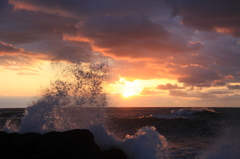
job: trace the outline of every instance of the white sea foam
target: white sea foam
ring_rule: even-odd
[[[19,127],[17,121],[12,118],[9,118],[6,122],[4,126],[3,130],[8,133],[18,132],[19,131]]]
[[[161,118],[168,119],[183,118],[191,118],[191,116],[199,113],[208,112],[217,113],[219,113],[215,111],[215,110],[207,108],[198,109],[194,108],[196,109],[186,109],[172,110],[170,114],[156,114],[152,115],[152,117]]]
[[[95,138],[95,142],[99,145],[102,150],[106,150],[112,148],[118,148],[124,151],[124,152],[128,157],[130,159],[163,159],[168,158],[168,143],[164,136],[160,135],[155,129],[155,127],[145,127],[141,129],[138,130],[133,136],[127,135],[124,140],[122,140],[116,139],[114,135],[101,125],[93,125],[88,129],[94,134]]]
[[[216,113],[213,109],[205,108],[201,109],[187,109],[173,110],[172,109],[171,114],[175,115],[184,116],[189,115],[193,115],[197,113],[201,113],[205,111]]]

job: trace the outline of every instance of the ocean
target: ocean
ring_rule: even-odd
[[[202,108],[156,107],[145,108],[139,107],[116,107],[94,108],[70,108],[28,107],[27,109],[21,108],[4,108],[0,109],[0,131],[24,133],[27,132],[38,132],[43,133],[51,131],[63,131],[78,128],[87,128],[94,134],[95,142],[99,145],[101,149],[106,149],[113,147],[122,149],[127,155],[129,159],[218,159],[240,159],[240,108]]]

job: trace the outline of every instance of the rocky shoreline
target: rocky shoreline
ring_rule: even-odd
[[[71,130],[63,132],[56,132],[54,131],[43,134],[37,133],[27,133],[23,134],[15,133],[7,133],[3,131],[0,132],[0,148],[1,158],[16,159],[16,158],[33,159],[52,158],[56,158],[81,159],[79,158],[86,159],[126,159],[127,157],[124,152],[118,149],[114,148],[110,149],[106,151],[101,151],[98,145],[94,141],[94,136],[89,130],[85,129],[74,129],[76,130]]]

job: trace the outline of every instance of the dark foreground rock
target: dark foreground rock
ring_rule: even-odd
[[[121,150],[117,149],[112,149],[102,152],[98,146],[94,141],[94,137],[92,133],[88,130],[84,129],[77,129],[63,132],[50,132],[45,134],[33,133],[27,133],[23,134],[13,133],[0,132],[0,154],[1,158],[6,159],[20,158],[29,159],[57,158],[80,159],[127,159],[126,155]]]

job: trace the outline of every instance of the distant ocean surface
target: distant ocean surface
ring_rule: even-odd
[[[79,121],[82,119],[78,117],[79,111],[86,109],[91,112],[97,112],[101,115],[104,115],[104,127],[107,131],[107,135],[112,137],[114,141],[109,141],[108,145],[117,145],[123,149],[128,154],[129,158],[158,159],[162,158],[179,159],[240,159],[240,108],[158,108],[160,107],[152,108],[131,108],[115,107],[113,108],[101,108],[101,111],[95,110],[93,111],[94,108],[84,108],[80,109],[68,108],[63,111]],[[25,115],[25,109],[21,108],[2,108],[0,111],[0,130],[10,132],[18,132],[21,127],[22,121]],[[105,138],[100,128],[92,128],[89,130],[94,132],[94,135],[98,141],[104,143]],[[91,119],[89,123],[93,122]]]

